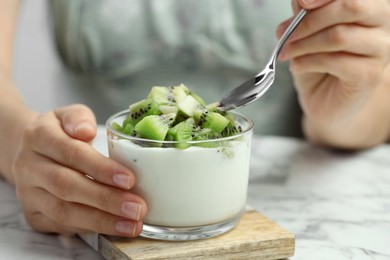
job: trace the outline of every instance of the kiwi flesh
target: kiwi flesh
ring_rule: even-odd
[[[112,128],[117,131],[122,132],[123,128],[122,130],[122,126],[115,122],[112,123]]]
[[[129,123],[130,124],[126,124],[123,129],[123,133],[127,135],[136,136],[136,132],[133,125]]]
[[[198,108],[202,107],[201,105],[193,96],[189,95],[187,97],[181,101],[178,105],[179,110],[189,117],[192,117],[194,113]]]
[[[174,133],[174,140],[179,142],[176,143],[176,147],[182,149],[189,147],[191,145],[187,142],[192,140],[194,135],[193,132],[194,125],[194,121],[191,117],[185,121],[181,122],[174,127],[176,127],[176,131]]]
[[[173,113],[177,114],[179,110],[177,106],[171,105],[161,105],[159,106],[159,110],[160,110],[162,114],[168,114]]]
[[[131,111],[130,112],[127,119],[125,120],[125,124],[130,123],[134,126],[145,117],[149,115],[157,115],[161,114],[161,111],[159,110],[159,106],[154,100],[150,99],[145,99],[130,105],[129,110]],[[125,125],[122,126],[125,127]]]
[[[218,139],[234,135],[242,132],[241,126],[236,121],[233,115],[225,112],[218,111],[218,103],[213,103],[206,106],[203,99],[193,92],[190,91],[185,85],[181,85],[171,87],[153,86],[146,99],[142,100],[131,105],[129,114],[121,126],[117,124],[113,124],[113,128],[127,135],[140,137],[141,138],[162,141],[174,141],[177,148],[184,149],[191,145],[195,145],[205,147],[212,147],[221,146],[220,142],[188,142],[191,141],[204,141]],[[145,141],[145,147],[147,142]]]
[[[174,121],[176,114],[165,114],[163,115],[150,115],[145,117],[135,125],[134,129],[139,137],[147,139],[156,140],[160,141],[165,140],[166,135],[170,127]]]
[[[208,148],[217,147],[221,145],[223,143],[221,142],[216,142],[214,139],[219,139],[223,137],[221,134],[212,129],[208,128],[202,128],[198,131],[193,133],[192,136],[194,141],[205,141],[205,142],[194,143],[197,146]],[[208,140],[213,140],[215,141],[206,142],[206,141],[210,141]]]
[[[229,123],[223,130],[221,133],[222,137],[227,137],[231,136],[236,135],[242,132],[242,127],[239,125],[235,124],[231,124]]]
[[[207,110],[200,110],[200,109],[195,112],[194,117],[197,121],[198,125],[204,128],[209,128],[219,133],[221,133],[224,129],[230,122],[226,117],[216,112],[211,112]]]
[[[153,86],[148,96],[149,99],[153,99],[154,101],[160,105],[170,105],[175,104],[181,102],[185,97],[186,99],[187,95],[184,89],[179,86],[173,87]]]

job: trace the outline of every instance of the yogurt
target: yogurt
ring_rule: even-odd
[[[142,147],[129,140],[109,135],[108,144],[110,157],[133,170],[136,176],[136,183],[132,191],[144,198],[148,206],[148,213],[144,220],[144,224],[169,227],[186,227],[208,225],[228,220],[238,216],[244,209],[246,202],[248,182],[251,138],[251,132],[247,132],[238,138],[223,142],[220,147],[209,148],[193,146],[183,149],[155,147]]]

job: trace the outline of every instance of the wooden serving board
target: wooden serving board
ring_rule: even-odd
[[[294,235],[290,232],[282,228],[254,210],[247,210],[237,226],[229,232],[219,236],[207,239],[181,242],[163,241],[147,239],[141,237],[134,239],[114,237],[96,234],[81,235],[83,239],[106,259],[132,259],[136,260],[165,259],[259,259],[269,260],[270,259],[282,259],[293,255],[295,243]]]

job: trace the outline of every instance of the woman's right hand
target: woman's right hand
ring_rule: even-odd
[[[142,231],[142,219],[146,213],[147,207],[143,199],[129,191],[135,183],[135,178],[131,171],[118,163],[102,155],[94,149],[89,144],[96,135],[96,125],[95,118],[91,110],[82,105],[72,105],[43,114],[37,118],[25,128],[12,168],[18,197],[27,221],[31,227],[38,231],[71,235],[78,233],[95,232],[111,235],[134,237]]]

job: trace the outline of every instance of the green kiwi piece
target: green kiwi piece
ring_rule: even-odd
[[[198,95],[194,92],[190,91],[190,89],[186,86],[184,84],[180,84],[180,85],[176,87],[183,89],[186,94],[186,95],[190,95],[195,99],[203,106],[205,106],[206,105],[203,99]]]
[[[214,112],[218,112],[218,108],[219,102],[216,102],[206,105],[205,106],[208,111]]]
[[[223,137],[227,137],[231,136],[236,135],[242,132],[242,127],[240,125],[234,124],[229,123],[221,133],[221,134]]]
[[[171,104],[175,102],[173,95],[174,94],[171,94],[167,87],[158,86],[154,86],[151,90],[148,95],[148,99],[152,99],[153,100],[160,105],[162,105]]]
[[[203,128],[198,131],[192,133],[192,140],[197,141],[204,141],[222,138],[222,135],[216,131],[212,129],[208,128]],[[222,146],[223,141],[211,141],[209,142],[204,142],[194,144],[197,146],[208,148],[210,148]]]
[[[177,106],[171,105],[160,105],[159,107],[159,111],[160,110],[162,114],[168,114],[173,113],[177,114],[179,109],[178,108]]]
[[[112,128],[117,131],[122,132],[122,126],[115,122],[114,121],[111,125]]]
[[[206,105],[204,101],[200,96],[193,92],[189,92],[191,93],[189,95],[193,97],[200,105],[204,106]]]
[[[192,140],[193,136],[193,132],[194,122],[193,118],[190,118],[176,125],[175,141],[179,141],[176,145],[176,147],[180,149],[184,149],[190,146],[191,145],[187,142]]]
[[[177,87],[182,89],[186,94],[187,95],[189,95],[191,92],[189,88],[182,83],[178,86]]]
[[[236,123],[234,115],[230,113],[226,113],[224,116],[230,121],[229,125],[230,124],[234,126]]]
[[[188,94],[186,92],[182,87],[178,86],[174,87],[171,87],[170,90],[173,94],[175,98],[176,102],[176,103],[180,103]]]
[[[236,135],[242,132],[242,126],[237,123],[233,114],[227,113],[226,113],[225,117],[230,121],[229,123],[221,133],[223,137],[227,137],[231,136]]]
[[[124,121],[123,128],[127,123],[131,123],[134,126],[141,120],[145,117],[151,115],[159,115],[162,113],[161,112],[158,105],[154,100],[150,99],[145,99],[130,105],[129,110],[130,108],[130,112],[127,119]]]
[[[178,128],[180,125],[180,123],[176,124],[173,127],[169,128],[165,139],[167,141],[176,141],[177,132]]]
[[[174,87],[154,86],[148,95],[148,98],[153,100],[160,105],[169,105],[176,104],[182,101],[187,95],[187,94],[184,89],[178,86]]]
[[[221,133],[224,129],[230,122],[226,117],[216,112],[210,112],[207,110],[202,110],[198,109],[194,114],[194,117],[197,121],[198,125],[204,128],[209,128],[219,133]]]
[[[202,107],[200,103],[193,97],[191,95],[187,95],[186,98],[181,101],[178,105],[179,110],[189,117],[192,117],[195,111]]]
[[[138,136],[142,138],[154,140],[160,140],[160,141],[164,140],[170,127],[174,121],[176,114],[167,114],[165,115],[150,115],[145,117],[140,121],[136,124],[134,128]]]
[[[132,136],[137,136],[137,131],[136,131],[134,126],[129,123],[130,124],[126,124],[122,131],[124,134]]]

